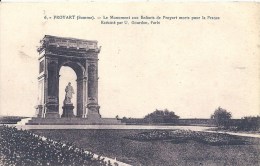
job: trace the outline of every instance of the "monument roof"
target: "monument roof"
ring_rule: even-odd
[[[62,37],[50,35],[45,35],[43,39],[48,38],[64,39],[67,40],[74,40],[75,42],[75,40],[79,41],[92,42],[96,43],[99,41],[95,40],[91,40],[81,39],[69,37]]]
[[[41,45],[38,49],[38,52],[40,52],[44,49],[52,48],[61,49],[65,49],[68,51],[79,50],[84,51],[88,51],[95,50],[93,51],[98,52],[101,50],[99,49],[97,43],[99,42],[95,40],[90,40],[80,39],[68,37],[62,37],[47,35],[45,35],[43,39],[41,41]]]

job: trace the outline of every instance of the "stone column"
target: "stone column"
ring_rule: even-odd
[[[38,92],[37,105],[35,107],[36,111],[35,113],[35,117],[39,117],[39,118],[43,117],[43,114],[44,110],[43,112],[44,100],[44,84],[45,80],[44,75],[43,73],[39,78],[38,76]]]
[[[80,117],[85,118],[87,118],[87,78],[88,80],[87,76],[85,76],[83,77],[82,86],[82,96],[83,94],[82,101],[83,99],[82,106],[82,116]]]
[[[98,97],[97,93],[98,87],[98,79],[97,66],[97,62],[90,62],[88,66],[88,101],[87,107],[88,109],[87,117],[88,119],[99,118],[101,117],[99,113],[99,108],[100,108],[98,104]]]
[[[38,86],[38,92],[37,105],[35,107],[36,111],[35,112],[35,117],[41,118],[43,117],[44,109],[44,104],[45,98],[44,96],[45,92],[44,94],[44,89],[46,82],[46,73],[45,75],[46,71],[46,64],[45,64],[46,62],[44,57],[40,57],[42,58],[39,58],[39,69]]]
[[[59,81],[58,64],[58,60],[55,58],[47,58],[47,78],[45,86],[45,94],[46,96],[45,107],[44,117],[47,118],[58,118],[60,117],[59,112],[59,102],[58,104],[59,98],[58,90],[59,88]]]
[[[84,94],[83,96],[84,89],[83,84],[84,86],[84,78],[79,78],[81,79],[77,79],[77,115],[76,113],[77,117],[83,117],[84,100]]]

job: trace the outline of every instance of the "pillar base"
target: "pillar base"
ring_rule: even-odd
[[[42,117],[43,107],[42,105],[36,105],[35,108],[36,109],[35,113],[35,117],[41,118]]]
[[[60,117],[59,113],[55,112],[46,112],[48,113],[44,113],[44,118],[60,118]]]
[[[87,114],[87,119],[100,119],[101,117],[100,113],[99,115],[99,110],[100,106],[96,103],[89,103],[87,106],[88,109]]]
[[[100,119],[101,117],[101,115],[100,114],[96,112],[88,111],[87,118],[88,119]]]

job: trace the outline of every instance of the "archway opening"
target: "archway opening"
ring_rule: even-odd
[[[77,84],[76,79],[77,81],[77,76],[74,70],[70,67],[66,66],[62,66],[59,73],[60,76],[59,81],[59,113],[61,116],[63,112],[62,105],[63,107],[63,102],[65,98],[65,93],[66,95],[65,89],[69,82],[70,82],[72,87],[73,87],[74,91],[73,98],[72,96],[71,102],[72,102],[74,107],[73,112],[76,117],[77,113]]]

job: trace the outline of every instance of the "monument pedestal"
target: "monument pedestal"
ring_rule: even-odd
[[[63,112],[64,113],[60,116],[63,118],[63,117],[70,118],[75,117],[75,116],[73,112],[74,107],[73,104],[64,104],[63,108],[62,106]]]
[[[69,125],[67,126],[72,125],[72,129],[73,127],[73,125],[125,125],[125,123],[122,123],[121,120],[117,120],[116,118],[97,118],[99,119],[80,118],[75,117],[69,118],[40,118],[34,117],[25,124],[27,125]],[[66,129],[66,127],[63,128]],[[70,128],[71,129],[69,126],[68,129]]]

